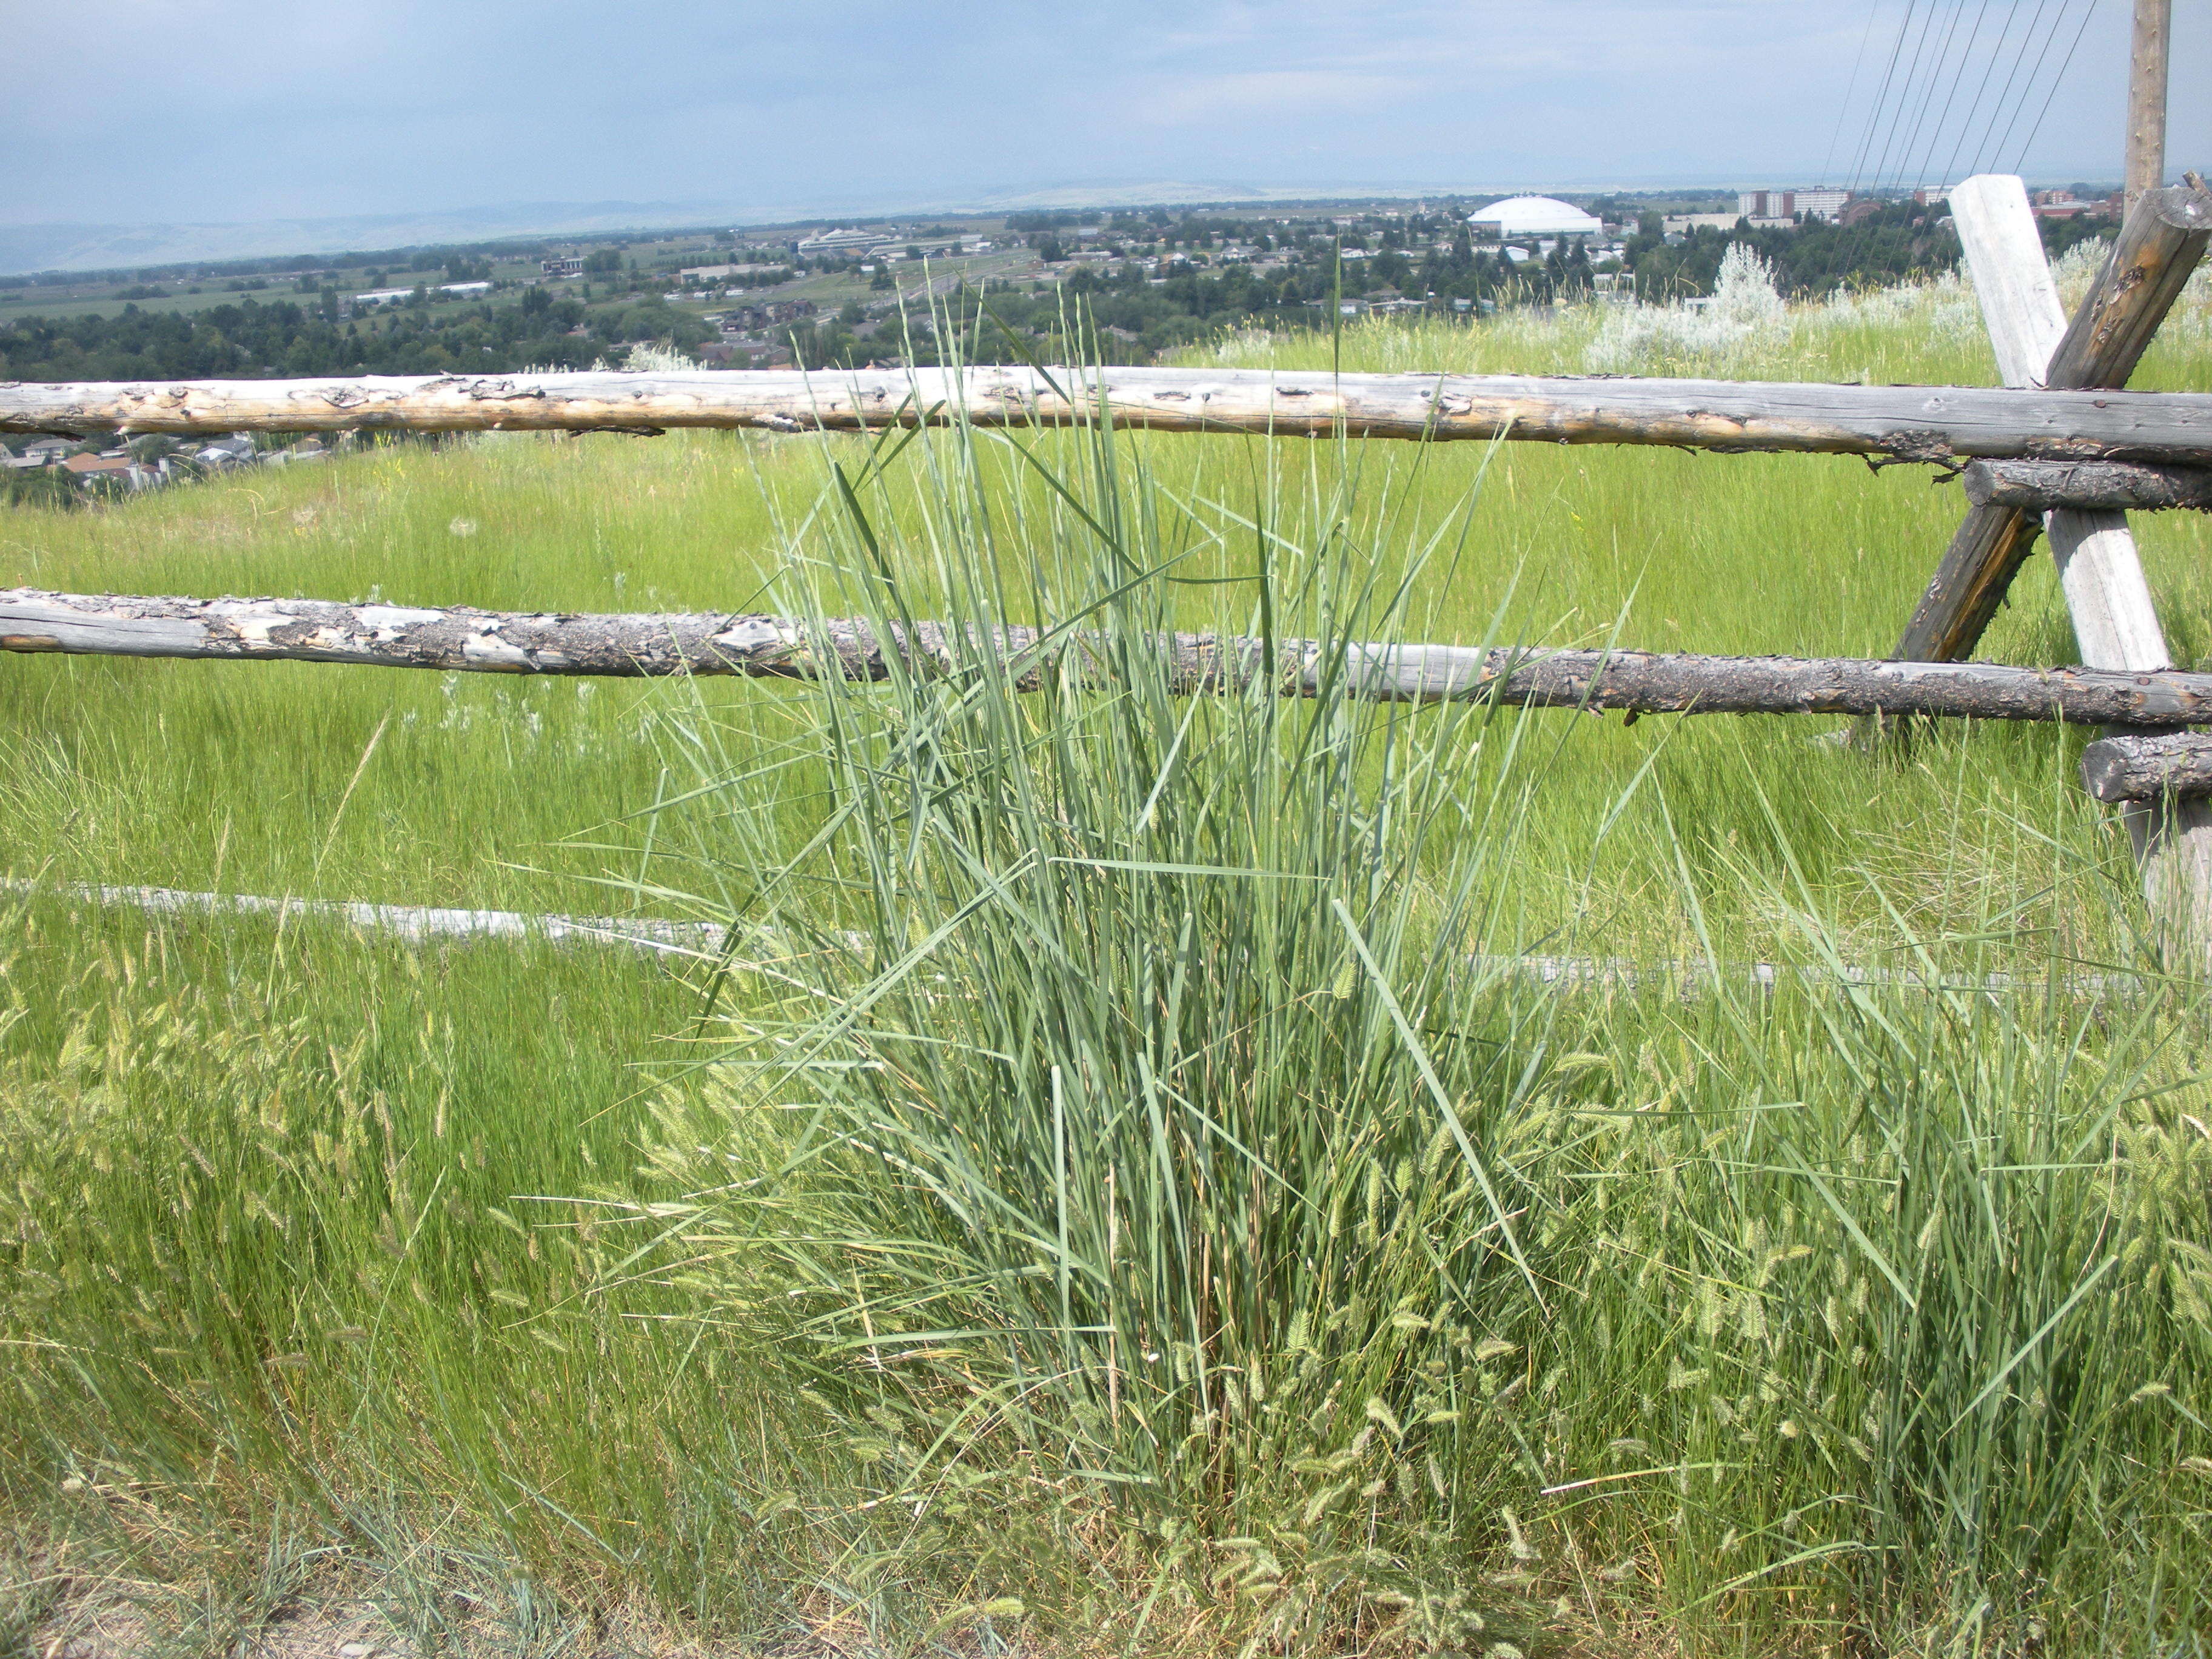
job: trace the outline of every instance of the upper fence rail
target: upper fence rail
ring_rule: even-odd
[[[781,432],[854,431],[961,421],[987,428],[1065,427],[1098,423],[1165,431],[1449,441],[1491,440],[1840,454],[1956,465],[1975,459],[2109,460],[2212,466],[2212,394],[1650,379],[1113,368],[972,367],[883,370],[621,372],[283,380],[0,383],[0,431],[76,435],[337,431],[605,431],[653,434],[674,428],[758,428]]]

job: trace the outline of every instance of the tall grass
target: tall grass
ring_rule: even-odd
[[[1266,1646],[1480,1644],[1552,1618],[1603,1628],[1655,1590],[1688,1623],[1801,1641],[1910,1643],[1934,1628],[1971,1641],[2166,1639],[2191,1627],[2197,1506],[2169,1488],[2202,1431],[2171,1390],[2203,1370],[2212,1322],[2202,1122],[2185,998],[2083,1008],[2063,962],[2018,992],[1843,989],[1844,947],[1768,807],[1775,874],[1722,850],[1699,878],[1680,836],[1648,830],[1687,914],[1717,884],[1778,917],[1811,972],[1786,992],[1560,1000],[1520,975],[1526,830],[1568,745],[1541,721],[1470,705],[1414,711],[1356,698],[1345,642],[1422,632],[1413,565],[1365,556],[1418,539],[1403,497],[1362,506],[1348,472],[1308,497],[1278,487],[1220,625],[1321,641],[1319,696],[1175,699],[1158,645],[1173,572],[1220,520],[1171,498],[1105,434],[1022,529],[1025,580],[1003,583],[975,499],[975,434],[932,446],[920,515],[897,535],[850,489],[819,579],[794,585],[793,609],[896,616],[904,584],[830,573],[912,573],[975,649],[941,675],[823,686],[779,764],[824,778],[817,836],[796,855],[747,782],[696,856],[721,862],[747,945],[714,1085],[669,1108],[655,1169],[690,1196],[645,1208],[714,1317],[811,1355],[821,1398],[880,1471],[873,1502],[1020,1510],[1025,1482],[1088,1492],[1201,1551],[1182,1614]],[[1082,653],[1041,672],[981,646],[1018,618],[1080,631]],[[1942,948],[1892,907],[1887,944],[1931,982],[1995,953]],[[1625,792],[1596,831],[1628,836]]]
[[[1065,627],[1081,639],[1033,690],[979,646],[940,673],[878,684],[570,687],[317,667],[11,659],[0,686],[11,876],[714,916],[732,923],[732,957],[672,974],[623,956],[381,944],[314,926],[106,914],[52,891],[10,908],[0,959],[0,1376],[9,1641],[44,1643],[126,1602],[149,1650],[218,1650],[317,1601],[363,1595],[426,1651],[792,1640],[957,1650],[2201,1653],[2212,1516],[2212,1234],[2202,1006],[2143,947],[2126,850],[2070,784],[2064,733],[1972,730],[1877,766],[1787,720],[1680,722],[1360,702],[1329,672],[1317,697],[1172,697],[1151,635],[1171,623],[1320,641],[1411,637],[1881,652],[1957,509],[1924,483],[1821,460],[948,430],[896,443],[691,437],[393,450],[0,530],[8,578],[65,588],[275,592],[586,609],[714,605]],[[1731,341],[1688,317],[1346,331],[1346,367],[1583,368],[1608,326],[1706,372],[1989,379],[1943,286],[1764,317]],[[2173,638],[2201,648],[2203,526],[2159,520],[2143,538]],[[2052,584],[2031,570],[1990,647],[2024,661],[2071,655]],[[1524,952],[1677,963],[1679,972],[1559,988],[1515,967]],[[2202,337],[2183,329],[2145,382],[2203,385]],[[1329,342],[1241,340],[1224,360],[1325,362]]]

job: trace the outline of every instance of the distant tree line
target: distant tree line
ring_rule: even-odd
[[[431,306],[422,297],[349,319],[337,317],[335,291],[325,290],[320,305],[248,300],[190,313],[152,313],[129,306],[117,317],[27,318],[0,326],[0,378],[39,380],[240,378],[497,372],[583,367],[631,343],[656,342],[689,349],[713,336],[706,324],[652,295],[629,305],[587,313],[582,301],[533,287],[514,305]]]
[[[1930,276],[1954,267],[1960,256],[1960,244],[1943,210],[1907,202],[1879,208],[1851,225],[1808,221],[1796,227],[1753,226],[1741,218],[1733,228],[1696,226],[1671,244],[1664,237],[1659,214],[1644,213],[1636,234],[1625,239],[1623,262],[1640,297],[1657,301],[1711,294],[1727,249],[1741,243],[1754,248],[1775,270],[1778,286],[1794,297],[1813,297],[1842,287],[1887,284]]]

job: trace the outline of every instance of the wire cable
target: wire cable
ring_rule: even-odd
[[[1954,4],[1949,22],[1908,136],[1899,155],[1899,183],[1908,168],[1929,113],[1933,108],[1960,22],[1966,14],[1963,3]],[[1916,179],[1916,185],[1925,180]]]
[[[1911,68],[1899,89],[1899,95],[1884,137],[1882,147],[1870,178],[1870,183],[1876,187],[1880,186],[1888,169],[1896,139],[1903,126],[1906,100],[1918,76],[1920,64],[1933,24],[1936,8],[1932,3],[1923,15],[1920,38],[1912,49]]]
[[[2072,0],[2061,0],[2061,3],[2038,55],[2035,65],[2022,88],[2021,102],[2014,109],[1998,143],[1996,155],[2000,159],[2010,143],[2012,134],[2033,94],[2033,90],[2060,29],[2064,24]]]
[[[1914,157],[1923,153],[1922,140],[1936,112],[1948,76],[1954,85],[1961,69],[1954,61],[1954,48],[1969,10],[1969,0],[1948,0],[1948,19],[1931,59],[1910,127],[1902,129],[1902,140],[1897,153],[1894,181],[1899,188],[1917,181]]]
[[[1818,177],[1824,188],[1830,183],[1832,168],[1841,135],[1850,111],[1859,74],[1879,12],[1879,3],[1869,4],[1867,21],[1848,82],[1846,92],[1840,105],[1829,149]]]
[[[1996,138],[1996,125],[2013,103],[2013,92],[2049,0],[2039,0],[2026,31],[2019,38],[2005,81],[1992,107],[1976,149],[1971,171],[1975,173],[1984,172],[2000,152]]]
[[[2095,0],[2090,0],[2066,55],[2052,80],[2042,106],[2015,159],[2014,172],[2018,173],[2023,170],[2026,155],[2033,144],[2057,90],[2071,64],[2095,9]]]
[[[1961,50],[1943,106],[1929,136],[1929,143],[1916,173],[1916,188],[1934,183],[1945,184],[1951,182],[1948,178],[1931,181],[1929,171],[1969,68],[1978,52],[1984,26],[1986,21],[1991,0],[1981,0],[1974,21]],[[1971,121],[1971,109],[1966,119]]]
[[[1964,150],[1967,137],[1980,111],[1996,64],[2002,56],[2004,45],[2009,27],[2009,19],[2000,29],[1996,45],[1989,54],[1982,78],[1960,127],[1957,139],[1942,170],[1942,184],[1956,182],[1959,159]]]
[[[1906,104],[1918,75],[1918,66],[1933,24],[1936,0],[1928,0],[1927,10],[1919,12],[1917,39],[1915,30],[1916,3],[1909,0],[1892,49],[1883,84],[1869,112],[1859,161],[1854,170],[1851,194],[1858,194],[1863,183],[1869,193],[1878,193]],[[1883,234],[1870,216],[1857,225],[1839,251],[1838,270],[1850,270],[1865,259]],[[1881,134],[1881,149],[1875,150],[1876,134]]]
[[[1870,108],[1857,159],[1854,167],[1850,190],[1856,193],[1863,177],[1866,163],[1871,153],[1875,135],[1879,127],[1881,113],[1890,90],[1918,0],[1908,0],[1890,56],[1881,85]]]

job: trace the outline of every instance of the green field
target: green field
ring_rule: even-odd
[[[1830,458],[955,430],[896,444],[710,434],[401,445],[74,514],[15,510],[0,526],[0,580],[70,591],[267,593],[545,610],[750,609],[1091,623],[1120,683],[1016,696],[988,672],[877,688],[447,677],[325,665],[0,658],[6,927],[1,938],[1,1501],[9,1525],[0,1642],[35,1651],[104,1620],[160,1652],[246,1651],[311,1608],[362,1607],[423,1652],[817,1651],[1006,1652],[2203,1653],[2212,1610],[2212,1148],[2199,988],[2151,948],[2124,842],[2072,780],[2081,738],[2047,727],[1948,731],[1890,757],[1837,744],[1832,723],[1170,698],[1128,641],[1160,622],[1300,635],[1853,655],[1886,653],[1962,507],[1923,471]],[[1606,310],[1219,343],[1205,362],[1989,383],[1971,292],[1953,285],[1788,311],[1741,287],[1703,316]],[[73,894],[85,884],[735,921],[731,964],[495,943],[411,947],[319,922],[151,916]],[[2212,657],[2204,520],[2166,514],[2137,529],[2178,661]],[[1725,973],[1557,991],[1500,964],[1518,954],[1793,967],[1768,993]],[[2032,563],[1982,649],[2021,663],[2074,657],[2056,581]],[[2201,279],[2134,384],[2212,392],[2212,299]]]

